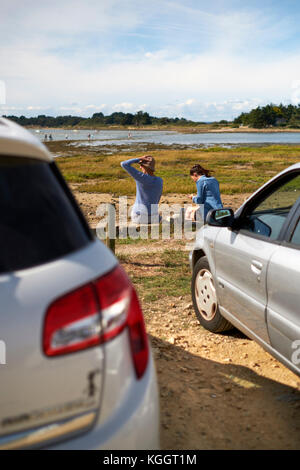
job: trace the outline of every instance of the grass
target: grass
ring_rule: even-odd
[[[166,250],[155,255],[151,254],[127,255],[121,255],[119,259],[129,273],[133,283],[137,290],[139,295],[142,295],[146,302],[154,301],[162,297],[168,297],[179,296],[189,294],[190,290],[190,270],[186,251],[176,250]],[[148,275],[138,275],[135,271],[134,267],[136,264],[146,271]]]
[[[225,194],[245,193],[252,192],[277,173],[292,164],[300,161],[300,146],[277,145],[262,147],[245,147],[228,149],[220,147],[214,147],[207,149],[187,149],[183,150],[173,149],[155,149],[150,153],[157,159],[157,175],[164,179],[164,193],[176,193],[187,194],[195,192],[195,186],[189,177],[189,168],[197,162],[207,168],[214,170],[214,176],[219,180],[221,192]],[[56,161],[67,181],[78,184],[77,190],[86,192],[107,193],[118,195],[135,195],[135,182],[120,166],[120,162],[128,158],[138,157],[142,153],[129,152],[110,155],[102,155],[100,150],[86,148],[80,153],[63,142],[55,144],[55,151],[62,155],[66,152],[66,156],[58,157]]]

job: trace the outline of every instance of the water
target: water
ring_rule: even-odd
[[[201,146],[222,145],[226,146],[232,144],[240,145],[255,144],[300,144],[300,133],[294,132],[257,132],[253,133],[241,132],[219,133],[215,132],[209,133],[201,133],[197,134],[181,133],[173,131],[145,131],[111,130],[77,130],[55,129],[39,129],[30,131],[42,141],[45,141],[45,134],[51,134],[54,141],[71,140],[70,144],[78,147],[83,146],[89,146],[94,147],[101,146],[114,145],[119,146],[124,145],[128,146],[136,144],[146,143],[166,145]]]

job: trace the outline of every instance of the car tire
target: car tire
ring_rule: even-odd
[[[223,332],[233,328],[232,324],[225,319],[220,313],[218,305],[217,297],[213,278],[206,255],[197,261],[194,267],[191,286],[193,306],[197,317],[201,325],[206,329],[212,332],[217,333]]]

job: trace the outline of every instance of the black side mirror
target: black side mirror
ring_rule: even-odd
[[[232,227],[234,222],[234,213],[232,209],[230,208],[221,208],[223,209],[218,209],[210,210],[207,215],[206,219],[206,223],[211,226],[224,227]]]

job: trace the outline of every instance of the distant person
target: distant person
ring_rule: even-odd
[[[91,134],[88,134],[88,140],[92,139],[91,138]]]
[[[68,140],[68,135],[65,135],[65,139]]]
[[[44,140],[47,140],[48,136],[47,138],[47,134],[44,135]],[[49,137],[50,139],[50,136]]]
[[[52,142],[53,138],[51,133],[49,136],[49,140],[51,140]]]
[[[208,212],[212,209],[219,209],[223,207],[220,194],[219,184],[216,178],[211,176],[211,171],[204,168],[199,164],[195,164],[190,170],[190,174],[191,178],[196,184],[197,190],[197,196],[189,195],[189,196],[195,204],[202,205],[202,207],[200,210],[201,215],[205,223]]]
[[[162,194],[163,184],[163,179],[154,175],[155,169],[155,160],[151,155],[140,157],[121,162],[122,168],[128,172],[136,181],[136,199],[131,214],[131,218],[134,223],[150,223],[159,220],[158,209],[158,205]],[[131,166],[136,163],[139,163],[141,171],[140,171]]]

